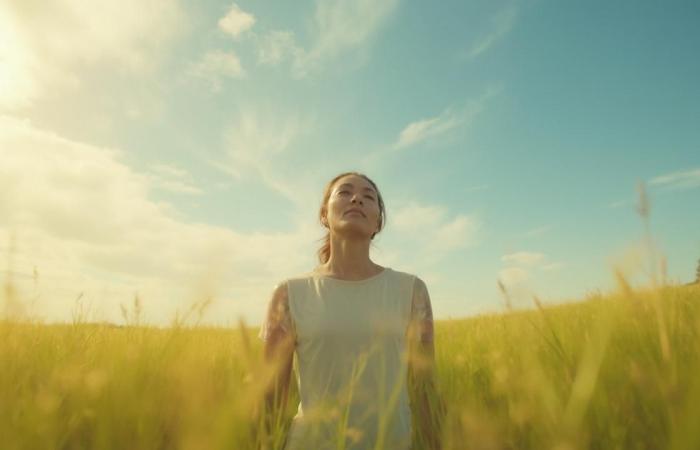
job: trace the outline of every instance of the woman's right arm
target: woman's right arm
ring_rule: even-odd
[[[269,302],[267,313],[260,336],[264,341],[264,360],[271,373],[270,382],[265,391],[265,401],[266,409],[270,415],[268,417],[273,420],[273,426],[281,419],[287,403],[288,391],[291,376],[294,350],[295,346],[295,338],[289,308],[289,303],[287,283],[283,282],[276,286]]]

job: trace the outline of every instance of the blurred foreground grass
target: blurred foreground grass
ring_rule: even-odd
[[[439,389],[448,409],[442,429],[445,449],[684,449],[700,449],[700,285],[676,286],[634,292],[622,281],[620,293],[593,297],[579,303],[436,323],[436,350]],[[55,325],[0,321],[0,449],[257,449],[264,438],[251,413],[259,402],[269,369],[261,364],[261,343],[256,338],[257,328],[217,329],[180,326],[164,329],[136,326],[120,327],[82,323]],[[298,397],[293,386],[287,416],[294,415]],[[288,422],[275,432],[282,437]]]

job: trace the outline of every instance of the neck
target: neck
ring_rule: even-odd
[[[381,267],[370,260],[369,253],[369,249],[370,239],[365,240],[349,239],[331,235],[330,246],[331,244],[331,252],[329,260],[319,268],[326,274],[346,279],[361,279],[369,277],[381,271]]]

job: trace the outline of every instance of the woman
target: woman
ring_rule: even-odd
[[[275,287],[259,337],[265,341],[264,357],[278,369],[266,394],[266,403],[278,419],[286,403],[294,352],[297,356],[297,376],[300,404],[284,446],[285,450],[364,449],[409,449],[412,440],[424,448],[435,449],[440,447],[438,427],[441,408],[434,387],[434,354],[432,308],[425,283],[419,277],[375,264],[369,257],[370,242],[384,227],[386,215],[383,201],[376,184],[365,175],[348,171],[337,176],[326,186],[319,214],[320,222],[328,231],[318,252],[320,263],[312,272],[286,280]]]

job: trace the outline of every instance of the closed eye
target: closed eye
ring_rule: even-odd
[[[342,190],[337,192],[337,195],[343,195],[350,194],[350,191],[346,190]],[[373,201],[375,201],[374,197],[371,195],[368,194],[364,196],[364,197]]]

